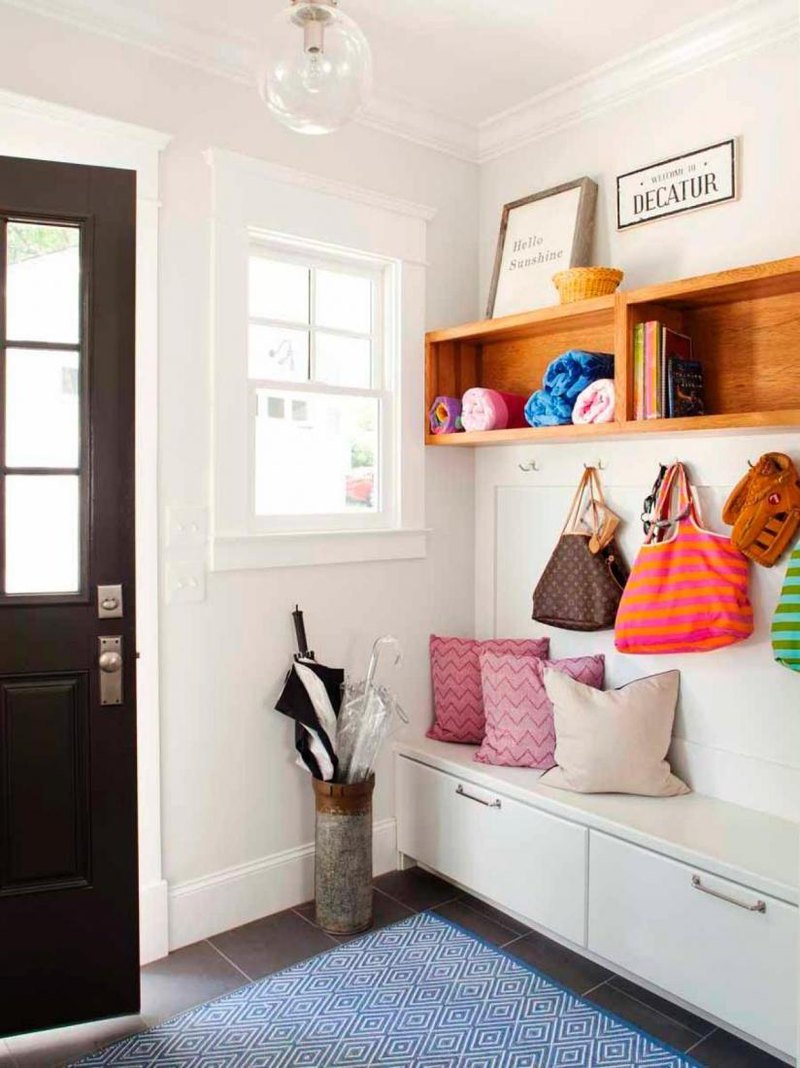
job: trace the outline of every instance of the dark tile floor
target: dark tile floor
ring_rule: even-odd
[[[775,1068],[783,1063],[648,991],[544,937],[515,920],[418,868],[379,876],[375,883],[374,914],[377,928],[428,908],[458,923],[538,969],[570,989],[677,1048],[709,1068]],[[313,905],[309,903],[243,926],[179,950],[142,969],[142,1003],[141,1014],[0,1041],[0,1068],[56,1068],[129,1034],[151,1027],[175,1014],[333,946],[340,941],[315,927]]]

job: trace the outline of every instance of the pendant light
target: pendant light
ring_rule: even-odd
[[[259,89],[263,99],[277,119],[293,130],[309,134],[331,133],[353,118],[366,101],[371,87],[372,68],[370,47],[364,34],[351,18],[339,10],[337,0],[292,0],[291,4],[274,18],[267,31],[263,66],[259,76]]]

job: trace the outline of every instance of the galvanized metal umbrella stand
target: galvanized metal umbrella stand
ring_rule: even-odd
[[[342,672],[318,664],[308,647],[302,612],[297,607],[293,614],[299,652],[275,709],[295,720],[297,748],[301,765],[311,771],[315,802],[315,905],[317,925],[330,934],[357,934],[372,926],[372,800],[375,778],[373,770],[380,746],[387,736],[395,713],[405,722],[409,722],[390,690],[374,683],[380,651],[392,644],[398,663],[401,656],[397,640],[387,635],[375,641],[365,681],[341,686]]]
[[[330,934],[354,934],[367,930],[373,922],[372,857],[372,797],[375,780],[374,773],[365,782],[335,783],[313,779],[316,814],[315,899],[316,923]]]

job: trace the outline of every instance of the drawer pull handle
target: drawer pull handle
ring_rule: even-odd
[[[456,789],[457,794],[487,807],[501,809],[501,803],[500,799],[495,799],[491,801],[487,801],[483,799],[466,792],[461,784],[459,784]]]
[[[753,904],[747,904],[731,896],[703,885],[700,876],[692,875],[692,886],[704,893],[744,909],[751,912],[766,913],[766,902],[760,899]]]

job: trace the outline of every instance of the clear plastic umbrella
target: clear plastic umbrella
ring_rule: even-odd
[[[384,686],[375,685],[375,678],[381,651],[391,644],[395,649],[395,665],[401,661],[402,653],[399,643],[393,636],[387,635],[375,640],[366,677],[362,682],[346,684],[337,729],[338,781],[348,783],[365,781],[373,771],[378,753],[389,732],[395,715],[405,723],[410,722],[393,693]]]

